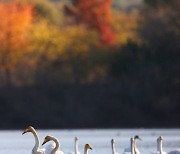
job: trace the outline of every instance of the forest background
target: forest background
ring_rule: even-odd
[[[180,123],[179,119],[180,115],[180,70],[180,0],[174,0],[72,0],[0,0],[0,113],[1,129],[23,128],[30,124],[40,128],[96,128],[143,127],[180,127]]]

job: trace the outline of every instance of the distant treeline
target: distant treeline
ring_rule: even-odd
[[[55,84],[54,85],[48,84],[17,88],[9,87],[4,87],[0,89],[0,103],[1,101],[0,113],[1,129],[10,129],[23,128],[28,125],[33,125],[39,128],[99,128],[106,127],[104,128],[119,127],[180,127],[180,123],[179,119],[180,115],[179,108],[180,110],[180,105],[179,101],[180,99],[178,87],[159,82],[155,82],[152,78],[142,80],[127,82],[114,82],[107,84],[75,84],[71,85]]]
[[[0,129],[8,129],[23,128],[28,125],[33,125],[38,128],[62,128],[127,127],[180,127],[180,70],[180,29],[179,0],[173,0],[169,2],[165,0],[156,0],[158,1],[144,0],[148,5],[144,4],[141,10],[137,10],[127,13],[117,9],[111,8],[111,1],[104,0],[100,8],[98,0],[93,4],[93,8],[89,7],[94,1],[75,0],[73,4],[65,3],[65,1],[60,1],[60,3],[52,3],[52,1],[38,0],[33,3],[20,3],[14,0],[9,3],[0,0],[0,18],[7,18],[0,23],[0,120]],[[100,19],[106,20],[101,22],[96,22]],[[8,25],[13,22],[12,26]]]
[[[156,85],[149,85],[142,82],[137,83],[132,83],[132,85],[125,83],[97,84],[81,85],[57,85],[41,86],[17,88],[5,88],[1,89],[0,96],[1,106],[0,111],[1,115],[0,118],[1,124],[0,128],[3,129],[23,128],[27,125],[33,125],[40,128],[86,128],[95,127],[99,128],[104,127],[108,128],[113,127],[180,127],[180,123],[179,119],[180,115],[179,108],[180,110],[179,96],[176,92],[176,89],[168,88],[164,85],[156,83]]]

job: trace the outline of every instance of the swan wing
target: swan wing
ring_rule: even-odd
[[[39,148],[36,152],[32,151],[32,154],[46,154],[45,151],[45,149],[41,149]]]
[[[51,142],[51,144],[48,144],[45,149],[46,153],[46,154],[50,154],[55,147],[56,146],[54,142]]]

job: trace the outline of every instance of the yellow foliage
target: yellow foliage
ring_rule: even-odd
[[[137,32],[138,28],[139,14],[136,10],[135,10],[130,13],[123,12],[119,11],[114,12],[113,20],[112,25],[114,30],[116,34],[116,44],[119,45],[126,44],[128,40],[131,40],[137,43],[139,43],[141,42],[140,37],[139,37]]]
[[[29,45],[28,50],[30,55],[33,56],[32,59],[34,61],[38,60],[40,57],[44,56],[49,60],[56,60],[61,57],[65,56],[68,51],[71,51],[72,54],[83,53],[87,52],[91,46],[92,45],[97,41],[97,36],[95,32],[88,31],[82,26],[77,25],[75,26],[62,26],[60,27],[56,25],[49,24],[46,20],[42,20],[37,23],[34,26],[29,34]]]

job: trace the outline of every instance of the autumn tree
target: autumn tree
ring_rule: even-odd
[[[31,25],[33,16],[33,6],[32,4],[22,3],[17,2],[19,1],[14,0],[11,2],[7,2],[1,1],[0,4],[0,30],[1,28],[0,35],[0,47],[1,45],[0,54],[0,69],[1,77],[5,77],[4,78],[7,83],[8,84],[11,80],[10,73],[13,69],[23,51],[23,49],[27,43],[26,39],[27,33]]]
[[[76,0],[74,3],[74,4],[76,8],[76,16],[78,20],[79,21],[86,24],[89,27],[97,30],[99,34],[100,38],[100,43],[101,45],[110,46],[114,44],[115,39],[115,35],[111,27],[111,6],[112,0]]]

